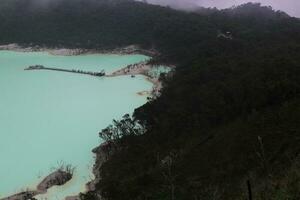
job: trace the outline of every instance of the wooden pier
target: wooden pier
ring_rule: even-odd
[[[58,71],[63,72],[74,73],[88,75],[100,77],[105,76],[105,74],[104,70],[103,70],[99,72],[94,72],[79,70],[71,69],[73,70],[58,68],[46,67],[42,65],[33,65],[35,66],[30,66],[27,68],[24,69],[27,70],[45,70]]]

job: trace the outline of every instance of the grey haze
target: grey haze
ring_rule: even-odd
[[[245,3],[250,2],[259,2],[263,5],[269,5],[273,7],[273,9],[277,10],[281,10],[287,13],[292,16],[300,17],[300,0],[147,0],[147,2],[155,4],[157,4],[165,6],[167,5],[178,9],[182,8],[183,9],[190,9],[198,6],[209,7],[226,8]]]

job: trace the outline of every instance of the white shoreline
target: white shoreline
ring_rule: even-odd
[[[82,49],[78,48],[74,49],[62,48],[49,48],[37,46],[29,47],[23,47],[15,43],[11,43],[13,44],[0,45],[0,50],[4,50],[20,52],[46,52],[52,55],[61,56],[89,55],[94,54],[108,54],[123,55],[140,54],[148,56],[152,56],[159,55],[158,51],[152,50],[144,50],[140,48],[136,45],[132,45],[122,48],[117,48],[113,50],[108,50],[86,49]],[[110,74],[105,77],[111,77],[127,75],[135,76],[136,75],[141,75],[145,76],[147,81],[151,82],[153,84],[153,88],[151,92],[147,93],[144,91],[138,93],[138,95],[143,95],[147,94],[153,98],[157,98],[160,94],[160,90],[162,89],[162,84],[158,77],[151,77],[148,73],[154,66],[149,64],[147,61],[145,61],[132,65],[131,64],[132,68],[125,67]]]
[[[92,54],[110,54],[121,55],[140,54],[148,56],[153,56],[158,55],[158,52],[150,50],[149,51],[140,49],[138,46],[134,45],[129,46],[124,48],[120,48],[112,50],[97,50],[79,49],[57,48],[46,48],[37,46],[33,47],[23,47],[17,44],[10,44],[6,45],[0,45],[0,50],[14,51],[19,52],[46,52],[52,55],[61,56],[89,55]],[[152,83],[153,87],[151,92],[145,91],[138,92],[138,95],[148,95],[153,98],[157,98],[160,94],[162,87],[162,83],[158,77],[151,77],[149,74],[150,70],[156,66],[149,64],[149,61],[143,61],[135,64],[129,65],[114,72],[103,77],[107,77],[128,76],[133,76],[140,75],[145,76],[146,80]],[[22,199],[27,195],[36,196],[40,194],[45,194],[50,187],[46,189],[40,187],[43,181],[47,180],[52,177],[58,172],[53,172],[55,173],[50,174],[37,186],[36,190],[29,190],[14,194],[8,197],[2,198],[0,200],[18,200]],[[95,176],[95,179],[87,183],[86,184],[86,192],[94,190],[94,186],[98,180],[96,171],[93,168],[93,172]],[[65,197],[65,200],[75,200],[79,199],[78,195],[73,196],[69,196]]]
[[[160,96],[160,92],[163,87],[162,83],[159,79],[159,77],[153,77],[148,73],[156,66],[150,65],[148,61],[143,61],[138,63],[130,65],[129,65],[112,73],[108,75],[105,75],[105,77],[110,77],[125,76],[129,76],[129,75],[133,77],[137,75],[141,75],[145,76],[147,81],[151,82],[153,85],[152,91],[147,95],[149,95],[153,98],[156,98]],[[137,94],[142,95],[144,95],[148,93],[146,91],[142,91]]]
[[[72,179],[72,174],[71,174],[68,172],[61,170],[63,169],[58,169],[44,178],[36,187],[36,189],[28,190],[17,193],[7,197],[1,198],[0,200],[19,200],[28,199],[32,197],[34,197],[41,194],[46,194],[48,189],[49,189],[54,186],[64,185],[66,183],[70,180]]]
[[[71,49],[69,48],[49,48],[37,46],[29,47],[24,47],[20,45],[15,43],[10,43],[12,44],[0,45],[0,50],[5,50],[21,52],[46,52],[52,55],[63,56],[85,55],[96,54],[110,54],[123,55],[138,54],[142,54],[148,56],[154,56],[160,54],[155,50],[145,50],[136,45],[131,45],[126,47],[109,50],[90,49],[78,48]]]

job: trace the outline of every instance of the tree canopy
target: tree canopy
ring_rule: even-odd
[[[155,58],[157,62],[170,63],[177,65],[176,72],[172,78],[166,78],[161,97],[148,103],[135,111],[134,119],[127,118],[122,121],[114,121],[115,126],[110,126],[101,133],[105,137],[112,133],[126,136],[117,138],[124,145],[100,168],[101,179],[95,191],[83,196],[87,199],[96,199],[97,192],[109,200],[156,199],[216,199],[229,200],[246,198],[245,180],[249,179],[254,185],[253,191],[256,199],[299,199],[299,174],[296,170],[299,163],[300,87],[300,20],[289,16],[282,12],[275,12],[271,8],[251,3],[225,10],[205,9],[190,13],[133,1],[85,0],[68,0],[50,1],[46,4],[37,4],[35,0],[1,0],[0,5],[0,43],[18,43],[24,45],[35,45],[109,49],[133,44],[137,44],[146,49],[155,48],[162,54]],[[136,119],[145,125],[146,132],[142,134],[133,134],[126,124],[133,125]]]

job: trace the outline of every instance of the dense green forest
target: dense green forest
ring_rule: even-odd
[[[124,131],[123,123],[132,124],[139,120],[147,132],[137,135],[135,131],[130,131],[117,141],[118,145],[108,161],[102,165],[100,172],[101,178],[95,191],[82,195],[82,199],[99,199],[99,194],[107,200],[177,200],[235,200],[247,199],[247,181],[251,182],[254,199],[261,200],[300,200],[300,36],[300,20],[257,4],[250,3],[234,8],[219,11],[215,9],[203,9],[190,13],[128,0],[59,0],[40,3],[36,0],[2,0],[0,4],[0,44],[14,43],[54,47],[109,49],[133,44],[137,44],[146,49],[157,49],[161,55],[155,58],[156,62],[171,63],[177,66],[175,74],[171,77],[161,77],[164,81],[164,88],[160,97],[135,110],[133,121],[126,116],[123,120],[114,122],[116,127]],[[113,131],[115,127],[110,127],[99,135]],[[222,37],[229,31],[230,37]]]

